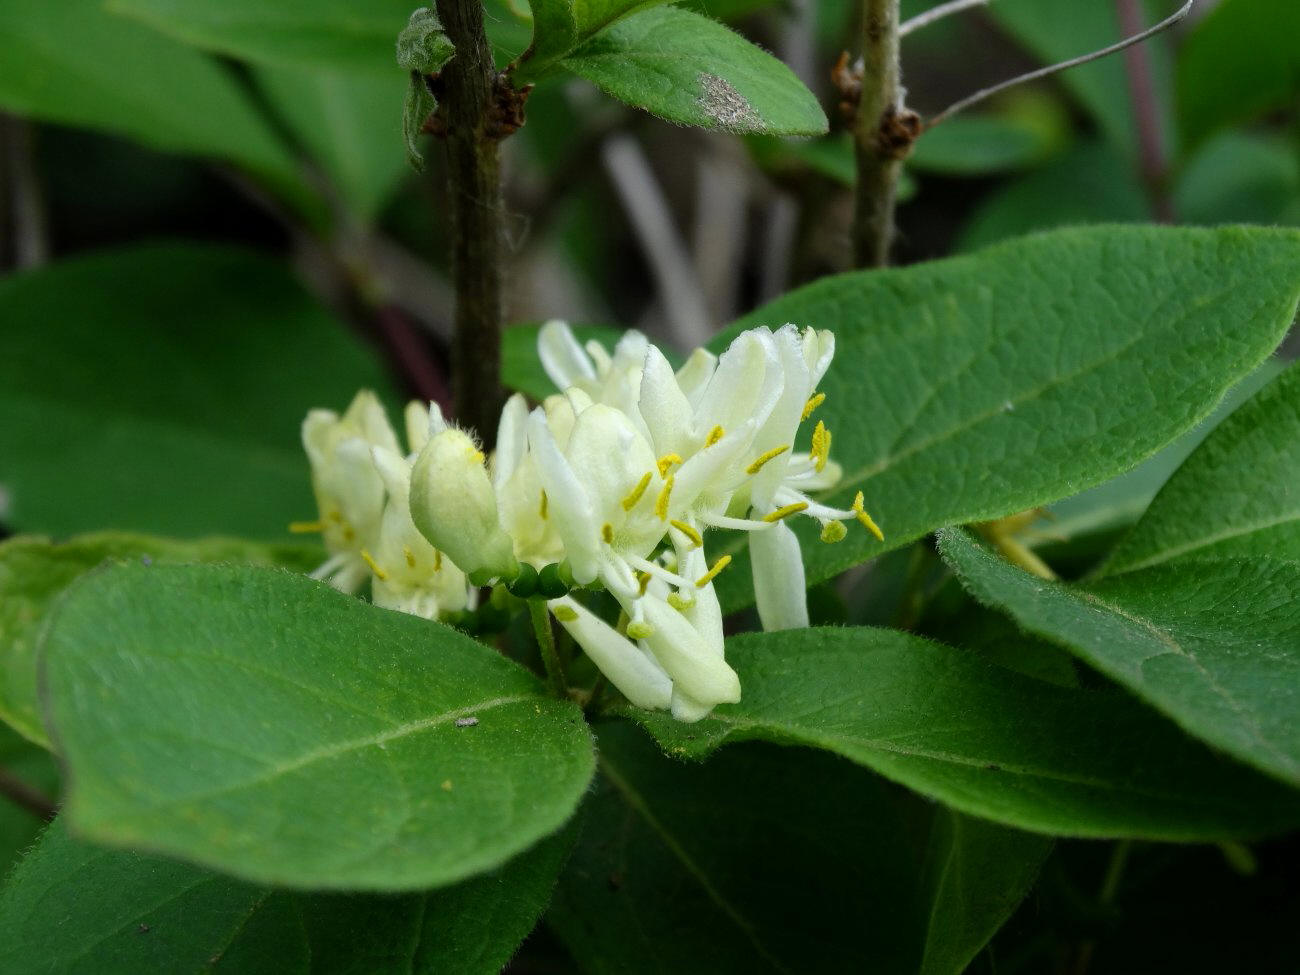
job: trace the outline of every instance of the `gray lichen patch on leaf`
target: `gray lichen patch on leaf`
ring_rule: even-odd
[[[733,131],[761,131],[764,126],[763,120],[746,99],[726,79],[702,71],[698,76],[701,92],[698,103],[702,110],[722,128]]]

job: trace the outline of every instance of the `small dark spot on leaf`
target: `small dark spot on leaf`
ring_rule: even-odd
[[[140,559],[141,564],[147,567],[152,565],[153,561],[151,557],[147,555],[142,555]]]
[[[1001,771],[1001,766],[994,764],[990,763],[985,766],[986,770],[993,771]]]
[[[147,933],[151,930],[150,925],[144,923],[140,923],[138,927],[138,933],[143,934]]]

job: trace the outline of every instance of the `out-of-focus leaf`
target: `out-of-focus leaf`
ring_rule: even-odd
[[[11,975],[132,975],[148,972],[207,972],[252,975],[321,972],[375,975],[494,975],[505,964],[544,908],[571,841],[568,831],[541,843],[488,874],[437,891],[395,896],[287,892],[257,887],[179,861],[91,846],[72,838],[61,820],[52,825],[10,879],[0,899],[0,968]]]
[[[1295,146],[1280,140],[1272,140],[1239,133],[1225,133],[1203,145],[1183,169],[1174,193],[1174,207],[1183,222],[1209,225],[1231,223],[1290,224],[1300,223],[1300,157]]]
[[[41,120],[91,128],[120,135],[166,151],[215,158],[239,164],[267,180],[297,201],[302,197],[297,163],[238,86],[234,77],[209,58],[136,23],[105,13],[100,0],[8,0],[0,6],[0,109]]]
[[[1115,222],[1141,222],[1150,218],[1150,208],[1143,190],[1128,163],[1112,148],[1099,144],[1081,146],[1038,170],[1018,178],[980,202],[973,210],[957,241],[957,251],[971,251],[1021,234],[1076,225]]]
[[[1109,575],[1177,560],[1242,556],[1259,556],[1300,560],[1300,365],[1294,365],[1219,425],[1173,475],[1130,534],[1121,542],[1104,568]]]
[[[1263,558],[1187,562],[1132,571],[1081,586],[1068,586],[1032,576],[978,546],[960,529],[948,529],[940,535],[942,553],[975,597],[1010,614],[1026,629],[1060,643],[1173,718],[1191,734],[1292,785],[1300,784],[1300,694],[1300,571],[1300,562]]]
[[[675,123],[730,132],[812,136],[826,133],[828,123],[817,99],[784,64],[721,24],[680,8],[666,7],[640,12],[605,29],[564,57],[558,64],[618,99]]]
[[[246,251],[225,247],[176,243],[133,247],[72,260],[0,281],[0,319],[5,322],[4,356],[0,357],[0,484],[10,500],[6,521],[12,529],[61,535],[112,528],[188,536],[221,533],[282,538],[289,522],[311,517],[315,509],[299,438],[300,421],[310,407],[345,408],[359,387],[387,388],[375,357],[302,290],[281,263]]]
[[[908,166],[918,170],[956,176],[978,176],[1027,168],[1042,160],[1053,148],[1053,139],[1042,128],[1014,117],[990,115],[958,115],[927,131],[917,140],[908,160]]]
[[[1177,67],[1178,122],[1190,142],[1198,141],[1224,126],[1254,118],[1269,109],[1286,106],[1300,108],[1300,5],[1284,0],[1221,0],[1195,28],[1180,49]]]
[[[402,105],[407,79],[398,71],[387,77],[368,73],[294,67],[260,67],[253,72],[276,111],[310,153],[314,162],[322,169],[350,214],[361,222],[374,220],[406,172],[401,124]]]
[[[626,707],[625,712],[645,726],[671,756],[703,758],[726,743],[756,739],[817,747],[835,752],[967,814],[1034,831],[1069,836],[1120,836],[1189,841],[1281,831],[1300,823],[1300,793],[1219,756],[1126,694],[1089,691],[1042,682],[989,663],[978,654],[947,647],[892,629],[824,628],[741,635],[727,640],[727,657],[741,678],[743,697],[740,703],[721,705],[702,721],[686,725],[658,713]]]
[[[312,570],[323,561],[323,551],[317,546],[268,545],[234,539],[214,538],[187,541],[119,533],[96,533],[56,544],[44,537],[20,536],[0,543],[0,717],[32,741],[48,748],[49,740],[41,721],[37,690],[37,652],[40,630],[55,599],[75,580],[107,560],[137,559],[150,563],[215,562],[281,566],[300,571]]]
[[[560,392],[543,369],[537,350],[538,325],[516,325],[506,328],[503,337],[502,362],[502,382],[508,389],[522,393],[539,402],[549,396]],[[622,335],[622,331],[613,327],[594,325],[575,325],[572,330],[583,344],[594,341],[606,349],[612,349]]]
[[[857,971],[904,975],[959,972],[995,931],[1028,889],[1050,844],[1045,839],[919,804],[865,771],[825,754],[751,745],[727,750],[700,768],[673,762],[627,725],[607,724],[600,727],[600,782],[589,804],[583,836],[561,880],[548,920],[588,973],[638,972],[682,975]]]
[[[571,817],[594,771],[591,737],[576,705],[544,696],[538,679],[503,656],[449,627],[365,604],[308,578],[274,570],[224,566],[146,566],[136,563],[111,567],[82,579],[61,599],[43,636],[47,721],[72,783],[65,809],[72,828],[92,841],[156,850],[262,883],[308,888],[401,891],[446,885],[494,868],[562,826]]]

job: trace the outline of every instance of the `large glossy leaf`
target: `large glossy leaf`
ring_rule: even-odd
[[[80,258],[0,281],[0,319],[5,322],[4,355],[0,357],[0,482],[10,502],[3,519],[12,529],[60,535],[111,528],[186,535],[222,533],[284,538],[288,522],[313,516],[315,508],[299,440],[299,423],[311,406],[344,409],[359,387],[387,388],[375,357],[303,291],[280,263],[249,252],[225,247],[174,243],[136,247]]]
[[[1300,561],[1300,366],[1294,365],[1221,423],[1172,476],[1128,536],[1123,539],[1104,568],[1109,575],[1175,560],[1245,556],[1270,556]]]
[[[104,12],[101,0],[9,0],[0,6],[0,107],[7,111],[43,120],[92,128],[124,136],[167,151],[213,157],[240,163],[291,193],[298,180],[298,166],[230,74],[207,57],[146,28]]]
[[[1177,85],[1179,124],[1190,140],[1199,139],[1221,127],[1258,116],[1269,109],[1295,105],[1300,92],[1300,4],[1270,0],[1223,0],[1195,27],[1180,50],[1177,68]]]
[[[510,957],[544,907],[571,842],[569,831],[543,842],[490,873],[441,890],[397,896],[301,893],[256,887],[185,863],[154,856],[100,848],[77,841],[56,821],[10,879],[0,897],[0,969],[12,975],[135,975],[146,972],[206,972],[266,975],[353,973],[372,975],[432,975],[443,972],[494,975]]]
[[[255,0],[223,0],[219,4],[201,0],[106,0],[109,9],[193,44],[257,62],[395,73],[394,52],[395,39],[418,3],[407,0],[281,0],[270,3]]]
[[[1236,227],[1217,231],[1098,226],[1017,240],[976,254],[898,270],[859,272],[827,278],[788,294],[741,320],[733,329],[790,322],[836,332],[836,357],[821,387],[828,397],[818,413],[834,434],[833,455],[845,472],[829,499],[847,508],[858,489],[886,536],[883,544],[861,529],[834,546],[816,541],[815,523],[801,526],[808,577],[812,582],[945,525],[995,518],[1062,498],[1132,467],[1204,417],[1228,388],[1257,365],[1283,337],[1300,299],[1300,233]],[[745,601],[744,572],[725,572],[729,605]],[[719,552],[740,551],[741,540],[716,546]]]
[[[178,855],[255,881],[308,887],[401,890],[446,884],[494,867],[559,827],[571,815],[593,771],[591,740],[576,706],[543,696],[538,680],[517,665],[447,626],[366,605],[312,580],[273,570],[208,566],[144,566],[137,563],[95,573],[73,587],[58,606],[43,643],[51,731],[72,778],[67,810],[72,827],[94,840]]]
[[[311,546],[268,545],[232,539],[214,538],[187,541],[121,533],[95,533],[57,544],[41,536],[20,536],[0,543],[0,718],[32,741],[49,748],[49,740],[41,721],[37,690],[37,650],[40,631],[55,600],[72,582],[107,560],[137,559],[149,563],[221,562],[285,567],[308,572],[323,561],[323,549]]]
[[[828,124],[818,100],[784,64],[721,24],[680,8],[666,7],[642,12],[611,26],[568,54],[560,63],[563,68],[590,81],[615,98],[678,124],[735,132],[811,136],[826,133]]]
[[[588,973],[662,973],[668,975],[866,971],[881,973],[959,973],[1029,889],[1050,841],[923,806],[865,771],[828,755],[752,745],[727,751],[702,768],[666,759],[636,731],[620,724],[601,726],[599,784],[589,804],[583,836],[560,883],[548,919]]]
[[[401,128],[401,105],[408,79],[396,71],[383,75],[363,72],[312,68],[267,66],[256,69],[255,75],[279,115],[311,154],[314,162],[324,171],[344,207],[360,222],[373,221],[408,171]]]
[[[992,664],[982,655],[947,647],[895,630],[860,628],[817,629],[737,636],[728,641],[728,658],[742,679],[742,702],[718,707],[707,720],[688,726],[649,712],[629,710],[672,755],[701,758],[727,742],[758,738],[831,750],[966,813],[1031,830],[1070,836],[1123,836],[1191,840],[1280,830],[1300,822],[1300,795],[1212,753],[1127,695],[1086,691],[1040,681]]]
[[[1009,613],[1025,628],[1070,648],[1080,657],[1170,715],[1189,732],[1244,761],[1287,782],[1300,786],[1300,695],[1300,562],[1264,558],[1198,561],[1139,570],[1073,588],[1031,576],[979,547],[959,529],[941,535],[942,553],[976,597]]]

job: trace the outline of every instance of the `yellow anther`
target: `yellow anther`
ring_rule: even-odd
[[[612,544],[614,540],[614,533],[612,525],[607,522],[602,525],[601,534],[603,541],[607,544]]]
[[[706,447],[712,446],[722,439],[725,434],[723,427],[719,425],[715,425],[709,433],[706,438],[704,445]]]
[[[630,511],[640,500],[644,494],[652,478],[653,472],[647,471],[628,495],[622,500],[621,505],[625,511]],[[661,472],[662,470],[662,460],[661,463]]]
[[[831,442],[831,434],[823,422],[819,421],[812,435],[810,454],[814,461],[817,473],[823,471],[828,461]]]
[[[865,527],[880,541],[884,541],[884,535],[881,529],[864,509],[864,496],[860,490],[853,501],[852,509],[858,521]]]
[[[301,521],[297,522],[291,522],[288,526],[289,533],[301,534],[322,532],[325,528],[323,521]]]
[[[670,475],[667,479],[656,500],[655,507],[655,514],[662,521],[667,521],[668,517],[669,501],[674,482],[674,476]]]
[[[724,555],[715,562],[712,568],[695,582],[696,588],[702,588],[710,582],[732,562],[732,555]]]
[[[818,393],[809,398],[804,407],[801,417],[801,422],[807,420],[812,414],[826,399],[826,394],[822,393]]]
[[[434,555],[434,571],[437,572],[441,571],[442,567],[442,554],[440,550],[435,550]]]
[[[702,538],[698,530],[689,524],[675,519],[670,521],[671,525],[683,534],[692,542],[694,547],[699,548],[702,544]]]
[[[562,622],[572,622],[578,619],[578,613],[571,607],[564,605],[553,607],[552,612],[556,619]]]
[[[645,595],[648,585],[651,580],[651,576],[648,572],[642,571],[638,571],[635,575],[638,582],[639,595]]]
[[[666,601],[669,605],[680,612],[684,612],[694,607],[696,600],[693,598],[684,597],[675,591],[668,594]]]
[[[539,515],[542,520],[546,520],[548,517],[548,497],[546,492],[543,488],[540,493]]]
[[[381,581],[387,580],[388,575],[375,561],[368,551],[361,549],[360,555],[370,568],[375,576]]]
[[[325,516],[326,519],[337,523],[342,524],[344,520],[340,511],[336,510],[332,510]]]
[[[820,541],[830,544],[836,543],[843,540],[847,534],[847,530],[841,522],[837,521],[827,521],[823,527],[820,536]]]
[[[752,475],[757,474],[763,466],[773,459],[789,450],[789,445],[783,445],[771,449],[767,451],[754,460],[746,469],[746,473]]]
[[[626,633],[629,638],[636,639],[644,639],[649,637],[654,634],[655,630],[653,626],[643,621],[637,621],[629,624],[626,629]]]
[[[345,523],[342,527],[342,533],[345,541],[350,543],[355,540],[355,532],[351,526]]]
[[[403,551],[406,562],[409,568],[415,568],[416,564],[416,559],[414,554],[409,546],[403,546]]]
[[[668,453],[657,460],[657,468],[661,477],[667,477],[669,471],[674,464],[679,465],[683,463],[682,457],[675,453]]]
[[[763,522],[773,523],[781,520],[789,516],[806,510],[810,505],[806,502],[797,502],[782,506],[762,517]]]
[[[486,462],[486,457],[482,451],[475,450],[472,454],[472,461],[477,464],[482,464]]]

